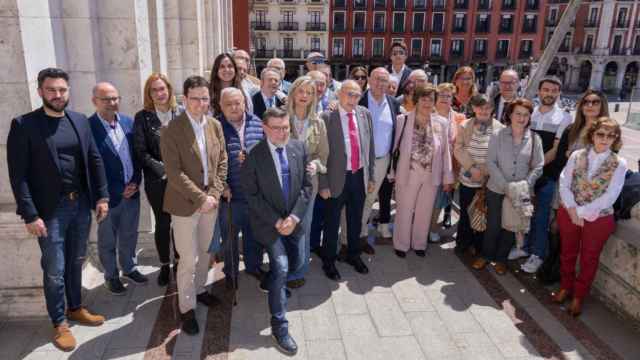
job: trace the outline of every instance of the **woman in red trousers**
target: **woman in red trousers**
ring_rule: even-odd
[[[615,229],[613,206],[623,187],[627,165],[625,160],[615,153],[621,148],[621,129],[616,121],[608,117],[599,117],[588,129],[583,140],[587,147],[572,154],[560,176],[560,193],[562,205],[558,212],[557,220],[561,239],[561,288],[553,297],[553,301],[560,304],[572,297],[568,310],[571,315],[578,316],[582,311],[582,303],[589,290],[597,272],[600,254],[607,240]],[[576,275],[576,263],[580,256],[580,271]]]

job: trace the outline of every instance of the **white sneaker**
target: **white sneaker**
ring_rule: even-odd
[[[536,273],[539,268],[542,264],[544,260],[540,259],[537,255],[531,255],[527,260],[521,267],[523,271],[531,274]]]
[[[430,232],[430,242],[435,243],[439,243],[441,241],[441,237],[439,233],[434,232]]]
[[[382,238],[392,238],[393,236],[389,229],[389,224],[379,224],[377,228],[377,230],[379,234]]]
[[[510,252],[508,256],[508,260],[515,260],[524,257],[528,257],[529,255],[527,252],[522,249],[517,247],[513,247]]]

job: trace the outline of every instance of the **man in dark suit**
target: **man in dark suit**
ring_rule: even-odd
[[[130,117],[118,113],[120,97],[116,88],[111,83],[101,82],[94,87],[92,101],[96,109],[95,113],[90,117],[89,121],[96,145],[102,157],[106,172],[110,200],[109,205],[110,211],[106,218],[98,226],[98,243],[99,257],[104,270],[105,286],[113,295],[124,295],[126,289],[120,280],[117,263],[121,265],[124,277],[137,284],[146,284],[148,279],[136,269],[136,249],[138,238],[138,230],[140,207],[140,198],[138,188],[141,181],[141,169],[133,154],[133,121]]]
[[[327,162],[327,174],[319,174],[319,195],[327,201],[325,209],[325,234],[322,247],[323,269],[327,277],[338,281],[341,277],[335,265],[341,211],[346,205],[347,236],[348,248],[347,261],[358,273],[368,273],[368,269],[360,257],[361,249],[359,237],[361,229],[362,214],[366,193],[372,193],[374,189],[375,151],[371,114],[366,108],[357,105],[362,95],[359,85],[354,80],[346,80],[338,93],[338,109],[321,115],[326,124],[329,146],[331,150]]]
[[[412,69],[405,65],[408,55],[408,51],[407,46],[402,42],[394,42],[391,46],[390,52],[391,64],[388,68],[391,77],[395,78],[398,83],[397,92],[397,96],[400,96],[404,94],[404,90],[412,70]]]
[[[261,73],[261,84],[260,91],[253,95],[252,100],[254,113],[258,118],[262,119],[263,113],[269,108],[282,106],[285,103],[277,96],[276,96],[279,89],[281,80],[279,72],[273,68],[265,67]]]
[[[65,351],[71,351],[76,344],[66,319],[88,325],[101,325],[105,317],[92,314],[82,306],[81,293],[82,266],[84,262],[91,221],[91,208],[95,207],[97,221],[102,221],[108,213],[109,194],[102,159],[97,149],[86,116],[66,109],[69,97],[68,74],[61,69],[47,68],[38,73],[38,93],[43,102],[43,107],[13,119],[7,141],[7,158],[10,180],[17,207],[17,213],[25,222],[27,231],[38,238],[42,254],[41,264],[43,269],[44,291],[48,313],[55,328],[53,344]]]
[[[270,265],[270,270],[261,283],[260,288],[267,291],[271,316],[272,335],[279,349],[287,354],[292,355],[297,352],[297,345],[288,332],[288,323],[286,319],[287,291],[285,287],[288,271],[298,271],[303,263],[303,248],[301,244],[303,232],[300,222],[303,218],[310,199],[312,188],[310,176],[305,169],[308,160],[305,146],[301,141],[290,139],[290,125],[287,113],[279,108],[270,108],[263,114],[263,128],[266,139],[261,141],[250,150],[242,169],[242,183],[248,203],[250,223],[257,241],[264,245],[268,253]]]
[[[514,101],[519,96],[518,91],[520,83],[518,73],[512,69],[507,69],[502,72],[499,78],[498,85],[498,91],[491,95],[491,97],[494,103],[493,117],[502,123],[504,123],[505,115],[505,110],[510,102]]]

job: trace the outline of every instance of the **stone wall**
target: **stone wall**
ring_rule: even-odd
[[[142,108],[144,81],[153,72],[167,73],[177,92],[181,92],[183,79],[192,74],[204,75],[211,66],[216,55],[232,47],[232,28],[231,24],[232,0],[119,0],[115,1],[89,0],[0,0],[0,69],[0,89],[4,95],[0,105],[0,112],[4,115],[0,120],[0,177],[0,245],[6,260],[0,263],[0,318],[8,316],[41,316],[46,314],[42,293],[42,274],[39,263],[40,253],[36,239],[29,237],[20,218],[15,215],[15,205],[8,179],[6,156],[6,140],[12,118],[41,106],[36,81],[38,72],[45,67],[61,67],[70,73],[70,108],[88,114],[92,114],[91,89],[97,81],[110,81],[118,88],[122,97],[121,112],[132,115]],[[143,233],[151,231],[153,226],[147,201],[143,199],[140,229]],[[139,246],[154,252],[153,243],[149,236],[143,236]]]

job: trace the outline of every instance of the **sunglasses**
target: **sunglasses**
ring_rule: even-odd
[[[614,133],[596,132],[594,134],[596,138],[600,139],[601,140],[605,139],[609,140],[613,140],[617,139],[618,135]]]
[[[600,99],[596,99],[594,100],[583,100],[583,105],[586,106],[598,106],[602,103]]]

